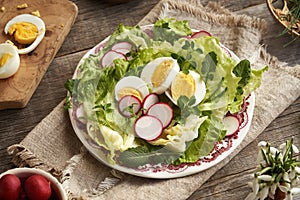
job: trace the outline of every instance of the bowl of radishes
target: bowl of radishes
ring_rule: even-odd
[[[15,168],[7,171],[1,174],[0,175],[0,199],[11,200],[67,200],[67,196],[66,193],[62,187],[61,183],[53,176],[51,174],[40,169],[32,168]]]

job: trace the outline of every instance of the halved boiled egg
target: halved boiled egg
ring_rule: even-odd
[[[140,100],[142,101],[149,93],[149,91],[147,85],[141,78],[134,76],[128,76],[123,78],[118,81],[115,87],[115,96],[116,100],[120,100],[123,97],[127,95],[132,95],[136,97]]]
[[[5,34],[8,34],[14,37],[14,39],[18,44],[27,46],[24,48],[18,49],[18,53],[21,54],[26,54],[30,52],[36,48],[42,40],[45,34],[46,29],[43,20],[36,16],[29,14],[22,14],[15,17],[9,21],[6,25],[4,29]]]
[[[4,44],[0,44],[0,79],[2,79],[7,78],[15,74],[19,68],[20,62],[20,58],[16,48],[12,45],[7,43],[2,43]]]
[[[170,57],[159,57],[152,61],[147,64],[143,69],[140,77],[152,88],[152,92],[159,94],[161,94],[167,90],[170,86],[172,81],[180,70],[179,66],[176,60]]]
[[[204,99],[206,92],[206,87],[204,81],[201,79],[200,74],[190,70],[188,74],[183,73],[182,71],[178,73],[174,79],[171,84],[170,90],[166,90],[166,96],[168,96],[171,101],[176,105],[177,105],[177,101],[180,96],[186,96],[190,98],[195,95],[196,100],[193,106],[197,105],[198,104]]]

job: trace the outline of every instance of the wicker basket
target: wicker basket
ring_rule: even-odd
[[[291,20],[288,20],[287,17],[286,17],[289,12],[289,10],[287,0],[278,0],[282,2],[283,7],[281,8],[275,8],[274,5],[275,0],[267,0],[267,3],[268,7],[272,14],[278,22],[284,26],[289,32],[295,35],[300,36],[300,22],[298,21],[292,25],[291,24]]]

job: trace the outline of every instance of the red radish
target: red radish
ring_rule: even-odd
[[[162,123],[163,124],[163,128],[165,128],[170,125],[171,122],[173,118],[173,110],[168,104],[161,102],[160,102],[151,106],[148,110],[147,115],[154,116],[159,119]]]
[[[142,30],[151,38],[154,38],[154,34],[152,28],[151,27],[147,27]]]
[[[136,96],[132,95],[126,95],[120,99],[118,103],[118,107],[119,113],[125,117],[131,117],[138,113],[142,106],[142,104],[141,102]]]
[[[126,59],[126,56],[124,54],[117,52],[113,50],[111,50],[105,53],[101,59],[101,66],[103,67],[108,66],[112,66],[113,64],[113,62],[114,60],[119,58]]]
[[[137,136],[147,141],[152,141],[158,138],[162,133],[163,129],[163,125],[161,121],[157,118],[153,116],[146,115],[139,118],[135,121],[134,129]]]
[[[191,38],[199,38],[205,36],[212,36],[209,32],[202,30],[197,32],[196,32],[192,34]]]
[[[231,136],[239,131],[240,122],[238,118],[237,117],[233,115],[228,115],[230,116],[225,116],[223,119],[224,128],[226,131],[226,135],[227,137]]]
[[[21,182],[19,178],[15,175],[11,174],[7,174],[3,176],[2,176],[0,180],[0,199],[13,200],[17,200],[21,191]]]
[[[41,175],[36,174],[31,176],[25,180],[24,185],[24,189],[27,196],[30,200],[47,200],[50,198],[51,194],[51,185],[49,181]]]
[[[115,51],[122,54],[126,56],[126,54],[130,52],[130,50],[128,49],[122,48],[124,49],[117,49],[113,50]]]
[[[231,54],[227,48],[223,46],[221,46],[222,50],[230,57],[232,57]]]
[[[130,51],[132,48],[132,44],[128,42],[119,42],[117,43],[112,46],[112,50],[118,51],[116,50],[120,49],[126,49]]]
[[[146,113],[150,107],[154,104],[159,102],[159,98],[157,94],[155,93],[151,93],[147,95],[144,99],[142,103],[143,113],[143,114],[147,114]]]
[[[97,45],[94,51],[95,54],[99,53],[106,45],[107,42],[102,43],[98,44],[98,47]]]

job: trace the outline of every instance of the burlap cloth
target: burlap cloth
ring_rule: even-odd
[[[286,108],[297,99],[300,93],[300,66],[290,67],[271,56],[261,47],[260,40],[266,29],[266,24],[260,19],[242,15],[235,15],[215,4],[210,4],[204,8],[197,0],[182,1],[164,0],[155,6],[153,10],[140,22],[141,25],[150,24],[162,17],[175,17],[179,19],[187,19],[192,28],[203,29],[220,38],[221,42],[231,49],[241,58],[246,58],[254,62],[253,66],[259,68],[269,64],[269,71],[264,74],[262,86],[256,91],[256,101],[254,115],[250,130],[243,142],[230,156],[217,165],[203,172],[186,177],[166,180],[157,180],[141,178],[113,170],[99,162],[90,155],[76,136],[72,128],[67,111],[63,109],[63,101],[44,119],[33,129],[21,143],[9,147],[8,152],[12,155],[15,165],[41,168],[54,174],[62,182],[64,187],[68,192],[70,198],[85,199],[167,199],[186,199],[210,177],[227,163],[247,145],[252,141]]]

